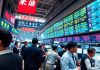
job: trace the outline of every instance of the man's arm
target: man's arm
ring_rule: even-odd
[[[87,70],[95,70],[95,67],[91,67],[91,64],[89,59],[87,59],[89,58],[85,59],[85,64],[87,68]]]

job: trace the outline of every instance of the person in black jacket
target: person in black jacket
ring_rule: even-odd
[[[81,70],[95,70],[95,60],[93,58],[95,54],[95,52],[96,52],[94,48],[89,48],[87,52],[87,55],[84,55],[81,60]]]
[[[13,53],[12,52],[8,47],[10,44],[12,40],[12,36],[11,33],[5,30],[1,30],[0,28],[0,70],[22,70],[22,59],[17,55]]]
[[[62,57],[62,56],[67,50],[67,44],[65,45],[61,45],[62,49],[59,53],[58,51],[59,56]]]
[[[25,49],[23,54],[24,64],[24,70],[39,70],[39,69],[41,66],[42,60],[43,62],[41,51],[38,47],[37,49],[38,39],[37,38],[33,38],[32,42],[32,46],[30,46],[26,48]]]
[[[41,70],[45,70],[45,63],[46,51],[45,44],[41,44],[40,46],[39,44],[39,48],[40,48],[43,60],[41,67]]]
[[[18,43],[16,40],[13,48],[13,53],[18,54],[19,54]]]
[[[28,46],[28,42],[26,41],[25,40],[24,44],[21,49],[21,55],[23,58],[24,51],[27,46]]]

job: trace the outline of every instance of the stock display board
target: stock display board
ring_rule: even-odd
[[[52,26],[54,26],[54,37],[57,37],[58,33],[57,29],[58,31],[58,23],[56,23]]]
[[[18,27],[29,27],[32,28],[30,27],[37,28],[41,27],[42,23],[29,21],[22,20],[18,20],[16,23],[18,24]]]
[[[90,32],[96,31],[100,31],[100,0],[96,0],[96,1],[92,3],[87,6],[88,17],[89,29]]]
[[[68,42],[73,40],[73,38],[71,37],[67,37],[67,40]]]
[[[64,23],[64,27],[67,27],[72,25],[73,23],[73,14],[72,14],[68,16],[67,16],[63,19]]]
[[[73,38],[73,42],[74,41],[78,43],[80,43],[80,37],[78,36],[74,36]]]
[[[64,33],[65,35],[69,35],[74,34],[75,30],[74,32],[73,21],[73,14],[72,14],[68,16],[67,16],[63,19],[64,23]]]
[[[79,10],[74,13],[74,18],[75,30],[76,34],[82,33],[89,32],[88,24],[87,19],[86,7],[83,8]]]
[[[83,22],[83,23],[75,25],[75,28],[76,34],[88,32],[88,23],[87,22]]]
[[[9,30],[7,31],[11,32],[15,34],[19,34],[19,31],[12,26],[11,27],[10,23],[5,20],[1,18],[0,19],[0,28],[2,29]]]
[[[53,25],[54,27],[53,26],[54,30],[54,37],[67,36],[75,34],[74,35],[76,34],[85,33],[91,32],[100,31],[100,0],[95,0],[94,2],[82,8],[80,8],[80,9],[65,17],[58,22],[57,22]],[[89,40],[88,36],[84,36],[82,37],[81,38],[81,42],[85,42],[89,42]],[[87,41],[86,40],[87,37]]]
[[[79,10],[73,13],[69,16],[65,17],[63,21],[64,21],[64,31],[65,35],[71,35],[76,33],[77,34],[87,32],[89,31],[88,28],[89,30],[88,25],[87,18],[86,7],[82,8]]]
[[[59,21],[53,25],[54,31],[54,37],[57,37],[64,36],[63,23],[63,21]]]
[[[59,32],[58,36],[64,36],[63,24],[63,21],[59,21],[58,24],[59,24],[58,31]]]
[[[74,34],[75,30],[74,32],[74,28],[75,27],[71,26],[69,27],[68,27],[64,29],[65,31],[65,35],[70,35]]]
[[[92,34],[91,36],[91,39],[92,43],[100,43],[100,33],[96,34]]]
[[[74,13],[74,24],[78,24],[83,22],[87,22],[87,16],[86,11],[86,7],[83,8],[79,10]]]
[[[90,36],[88,35],[83,35],[85,36],[81,36],[80,39],[81,43],[87,43],[91,42]]]

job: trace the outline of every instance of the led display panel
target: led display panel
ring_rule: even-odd
[[[74,24],[78,24],[83,22],[87,22],[87,18],[86,7],[83,8],[79,10],[74,13]]]
[[[76,34],[82,33],[89,32],[88,24],[87,19],[86,7],[83,8],[79,10],[74,13],[74,18],[75,30]]]
[[[67,26],[65,29],[64,27],[64,33],[65,35],[69,35],[69,30]]]
[[[69,34],[71,35],[75,33],[74,28],[75,27],[71,26],[69,28]]]
[[[66,35],[71,35],[75,33],[74,28],[74,26],[72,26],[64,28],[65,34]]]
[[[100,33],[96,34],[91,35],[92,44],[93,43],[100,43]]]
[[[80,38],[81,43],[90,43],[91,41],[90,36],[89,35],[88,35],[81,36],[81,40]]]
[[[73,14],[72,14],[68,16],[67,16],[63,19],[64,23],[64,27],[67,27],[72,25],[73,23]]]
[[[67,41],[70,42],[68,41],[72,41],[72,37],[67,37]]]
[[[83,23],[75,25],[75,28],[76,34],[88,32],[88,26],[87,22],[83,22]]]
[[[10,22],[11,25],[14,26],[15,20],[15,16],[8,11],[6,10],[4,14],[4,19],[5,19],[9,22]]]
[[[96,0],[96,1],[92,3],[87,6],[88,17],[89,29],[90,32],[97,31],[99,31],[100,29],[100,0]]]
[[[62,38],[58,38],[58,42],[62,42]]]
[[[29,27],[32,28],[30,27],[36,28],[40,27],[42,23],[34,22],[21,20],[18,20],[17,25],[18,23],[18,27]]]
[[[77,24],[76,26],[75,24],[75,30],[76,34],[82,33],[81,32],[81,24]]]
[[[77,24],[80,22],[80,12],[78,11],[77,10],[74,14],[74,23]]]
[[[61,37],[59,36],[64,36],[63,24],[63,21],[59,21],[58,24],[59,25],[58,28],[58,32],[59,32],[58,36]]]
[[[73,41],[80,43],[80,37],[78,36],[74,36],[73,39]]]
[[[59,21],[53,25],[54,31],[54,37],[57,37],[64,36],[64,32],[63,25],[63,21]]]
[[[82,33],[88,32],[88,23],[87,22],[83,22],[82,24],[81,22],[81,28],[80,26],[81,32]]]
[[[30,14],[36,14],[36,4],[37,0],[19,0],[17,12],[19,13]]]
[[[62,38],[62,42],[66,42],[66,38]]]
[[[12,33],[17,34],[19,34],[19,31],[10,25],[10,23],[5,20],[1,18],[0,19],[0,28],[3,29],[7,30]]]

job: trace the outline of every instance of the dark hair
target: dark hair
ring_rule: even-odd
[[[17,43],[19,42],[15,41],[15,45],[19,44]]]
[[[52,49],[55,50],[57,49],[57,46],[53,45],[52,44]]]
[[[33,38],[32,40],[32,44],[38,44],[38,39],[37,38]]]
[[[68,45],[66,43],[64,46],[64,49],[67,49],[68,47]]]
[[[12,40],[12,34],[8,31],[0,29],[0,39],[2,42],[3,47],[9,47],[10,44]]]
[[[59,46],[62,48],[63,48],[66,46],[64,45]]]
[[[70,41],[70,43],[69,41],[67,45],[68,49],[69,50],[72,48],[77,47],[77,43],[72,41]]]
[[[92,53],[96,50],[93,48],[88,48],[87,52],[90,53]]]
[[[38,48],[42,48],[42,44],[38,46],[40,47]]]

